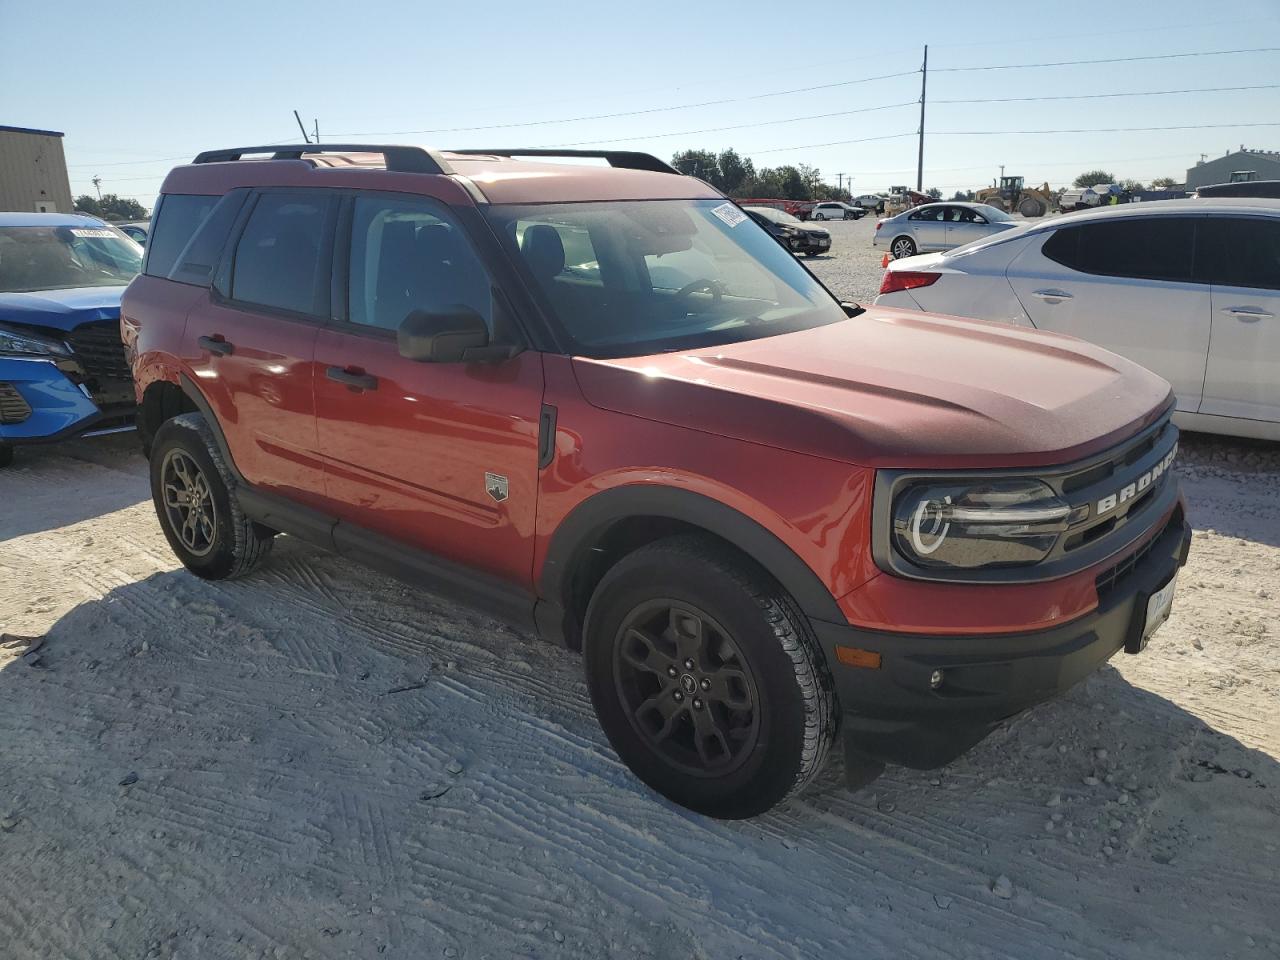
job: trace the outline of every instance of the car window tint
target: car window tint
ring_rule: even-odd
[[[231,286],[231,298],[248,303],[313,315],[321,311],[321,289],[322,263],[329,200],[290,194],[264,194],[257,202],[236,247]]]
[[[208,215],[179,255],[173,268],[168,275],[168,279],[180,282],[204,286],[210,285],[213,270],[220,258],[228,237],[247,195],[246,190],[236,190],[222,198]]]
[[[1041,251],[1046,258],[1073,269],[1079,269],[1079,247],[1082,230],[1078,226],[1053,231],[1044,242]]]
[[[463,230],[442,207],[425,200],[403,200],[363,197],[356,200],[352,222],[349,310],[350,322],[388,330],[397,330],[408,315],[416,310],[437,311],[460,304],[475,310],[492,330],[492,291],[487,275]]]
[[[918,211],[912,214],[909,219],[914,220],[936,222],[941,220],[942,215],[944,208],[939,207]]]
[[[217,196],[168,194],[162,196],[151,222],[150,237],[147,245],[143,272],[149,276],[167,277],[175,264],[181,252],[221,198]]]
[[[1191,281],[1195,221],[1190,218],[1152,216],[1143,218],[1100,221],[1082,225],[1078,251],[1078,269],[1088,273],[1144,279]]]
[[[1203,221],[1198,230],[1196,264],[1197,280],[1220,285],[1280,290],[1280,219],[1231,217]]]

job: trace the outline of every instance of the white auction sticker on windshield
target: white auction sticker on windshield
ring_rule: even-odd
[[[84,238],[112,238],[116,235],[112,230],[104,228],[71,228],[71,232],[73,236]]]
[[[737,206],[731,203],[726,203],[711,210],[711,213],[732,228],[749,218]]]

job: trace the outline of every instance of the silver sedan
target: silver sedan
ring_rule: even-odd
[[[895,216],[878,221],[873,238],[873,247],[887,247],[894,260],[920,253],[947,250],[1016,226],[1019,222],[1005,212],[986,204],[962,202],[939,202],[920,205]]]

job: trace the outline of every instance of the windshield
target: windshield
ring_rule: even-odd
[[[845,319],[845,312],[827,290],[772,237],[734,205],[722,200],[668,200],[491,206],[485,212],[498,233],[532,277],[544,303],[579,354],[594,357],[633,356],[747,340],[811,328]]]
[[[141,269],[142,248],[110,226],[81,226],[42,226],[0,227],[0,292],[26,292],[83,287],[126,285]]]
[[[990,222],[998,222],[1011,221],[1015,218],[1002,210],[993,206],[985,204],[978,204],[974,208]]]
[[[743,209],[748,209],[753,212],[759,214],[776,223],[783,223],[798,224],[802,222],[797,218],[783,210],[775,208],[763,207],[751,207]]]

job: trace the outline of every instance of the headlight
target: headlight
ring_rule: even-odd
[[[1067,529],[1072,509],[1045,484],[1033,479],[968,482],[930,482],[914,484],[898,496],[893,507],[892,535],[894,547],[903,558],[919,567],[970,569],[1026,565],[1041,561],[1051,552],[1060,534]]]
[[[0,325],[0,355],[41,356],[69,356],[70,352],[63,344],[36,334]]]

